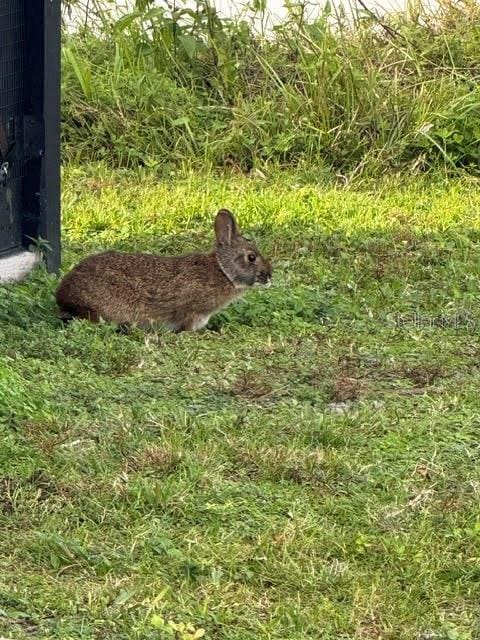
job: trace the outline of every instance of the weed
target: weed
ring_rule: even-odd
[[[379,19],[355,2],[348,14],[328,3],[315,19],[305,20],[306,3],[288,3],[287,19],[267,34],[255,29],[255,18],[263,24],[264,3],[253,3],[243,20],[223,19],[209,1],[177,2],[171,7],[160,6],[153,0],[125,4],[101,2],[89,3],[87,17],[78,31],[64,34],[63,63],[63,134],[65,158],[78,162],[107,159],[120,167],[156,167],[161,174],[184,166],[211,167],[249,172],[272,165],[305,167],[312,175],[334,174],[344,182],[360,175],[377,175],[387,169],[419,172],[440,167],[450,171],[461,168],[473,173],[479,172],[478,138],[480,129],[478,75],[479,42],[477,28],[480,12],[478,3],[441,2],[434,11],[424,2]]]

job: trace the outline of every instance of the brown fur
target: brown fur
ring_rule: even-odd
[[[57,302],[64,317],[75,317],[86,318],[95,322],[101,319],[123,325],[148,325],[160,322],[175,331],[199,329],[206,325],[210,316],[244,294],[247,289],[256,283],[269,284],[271,277],[271,266],[260,255],[254,244],[241,236],[231,213],[225,210],[220,210],[215,221],[216,242],[213,252],[205,254],[199,253],[174,257],[167,257],[145,254],[130,254],[111,251],[89,257],[82,261],[62,280],[56,294]],[[251,263],[249,257],[252,253],[257,258]]]

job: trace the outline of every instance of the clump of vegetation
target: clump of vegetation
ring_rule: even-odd
[[[241,20],[222,18],[207,0],[199,0],[194,8],[181,1],[171,7],[159,6],[152,0],[137,0],[131,7],[108,9],[111,3],[94,2],[79,30],[64,34],[63,75],[63,129],[65,158],[77,161],[106,159],[120,166],[146,165],[171,168],[191,164],[247,170],[269,163],[293,165],[305,163],[346,175],[392,169],[462,168],[475,173],[480,172],[478,142],[480,137],[479,40],[480,6],[477,1],[445,2],[433,13],[418,2],[407,10],[381,19],[358,4],[349,15],[328,5],[313,21],[307,20],[304,3],[291,4],[287,20],[265,33],[259,28],[266,5],[256,0]]]

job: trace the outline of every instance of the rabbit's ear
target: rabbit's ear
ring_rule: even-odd
[[[230,245],[238,235],[238,229],[232,213],[224,208],[218,211],[215,221],[215,230],[217,242],[219,244],[223,244]]]

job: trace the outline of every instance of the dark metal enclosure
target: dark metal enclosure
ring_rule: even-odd
[[[27,247],[37,240],[43,249],[48,268],[56,271],[60,262],[60,12],[60,0],[0,0],[0,257]]]

